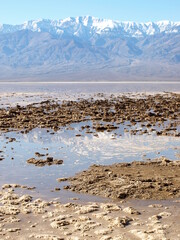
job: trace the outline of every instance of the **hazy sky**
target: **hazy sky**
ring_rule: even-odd
[[[28,20],[43,18],[50,19],[62,19],[70,16],[74,17],[79,16],[91,15],[96,17],[124,21],[134,21],[141,22],[154,21],[165,20],[180,21],[180,0],[0,0],[0,23],[18,24]]]

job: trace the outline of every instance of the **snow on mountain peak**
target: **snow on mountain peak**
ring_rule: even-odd
[[[126,36],[135,37],[139,37],[149,35],[153,35],[158,34],[163,32],[166,33],[178,33],[180,28],[180,22],[174,22],[165,20],[163,21],[154,22],[140,23],[125,21],[123,22],[106,19],[101,19],[90,16],[86,16],[82,17],[70,17],[60,20],[56,20],[42,19],[27,21],[23,24],[19,25],[8,25],[6,24],[0,25],[0,33],[8,33],[17,31],[22,30],[30,30],[36,32],[47,32],[59,35],[65,32],[71,35],[83,36],[83,34],[87,35],[88,32],[92,34],[110,34],[113,32],[119,36],[122,34]]]

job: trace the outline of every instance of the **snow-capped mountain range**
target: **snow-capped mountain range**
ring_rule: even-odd
[[[180,22],[163,21],[143,23],[129,22],[122,22],[97,18],[89,16],[72,18],[71,17],[61,20],[49,20],[41,19],[28,21],[20,25],[16,25],[0,24],[0,80],[18,78],[27,79],[50,80],[50,78],[54,80],[129,80],[147,79],[168,80],[178,80],[180,76]]]
[[[88,35],[101,34],[111,34],[113,33],[118,35],[124,35],[130,37],[140,37],[162,33],[179,33],[180,29],[180,22],[165,21],[151,22],[144,23],[128,22],[129,21],[122,22],[105,19],[100,19],[91,16],[79,17],[74,18],[70,17],[62,20],[53,20],[43,19],[27,21],[23,24],[19,25],[12,25],[4,24],[0,25],[0,33],[11,33],[22,30],[30,30],[34,32],[46,32],[59,35],[65,34],[69,34],[81,37],[88,33]]]

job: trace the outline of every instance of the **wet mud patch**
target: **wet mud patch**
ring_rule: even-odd
[[[45,160],[41,159],[39,159],[31,158],[27,160],[27,163],[31,164],[35,164],[33,165],[41,167],[44,166],[59,165],[63,164],[63,160],[53,159],[53,157],[47,157]]]
[[[72,177],[68,179],[70,181],[70,185],[63,187],[66,189],[82,193],[86,193],[116,199],[167,199],[176,198],[180,197],[180,161],[171,161],[163,157],[161,158],[145,162],[120,163],[107,166],[93,165],[86,171],[81,172]]]

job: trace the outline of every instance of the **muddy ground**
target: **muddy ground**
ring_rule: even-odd
[[[176,240],[180,238],[179,224],[180,220],[180,201],[167,201],[155,203],[156,202],[137,202],[139,203],[128,202],[90,203],[81,204],[74,202],[70,202],[66,204],[62,204],[58,201],[54,200],[48,202],[41,199],[33,199],[30,192],[24,195],[16,193],[16,189],[26,187],[14,184],[5,184],[0,192],[0,239],[3,240],[7,239],[12,240],[40,239],[51,240],[88,240],[92,239],[107,240],[139,240],[137,239],[152,240]],[[25,188],[31,189],[29,186]]]
[[[160,200],[165,199],[180,198],[180,161],[171,161],[163,157],[161,158],[145,162],[119,163],[108,166],[94,165],[92,166],[86,171],[76,174],[76,176],[68,179],[70,181],[70,185],[65,186],[64,189],[69,189],[76,192],[85,193],[107,197],[114,199],[158,199]]]
[[[48,100],[38,103],[31,104],[24,106],[17,105],[16,107],[0,108],[0,130],[7,132],[12,130],[20,130],[25,133],[26,133],[37,127],[44,128],[50,128],[56,131],[65,126],[68,126],[72,123],[90,120],[93,122],[92,127],[88,126],[84,126],[88,133],[102,131],[112,131],[118,128],[121,123],[125,125],[125,131],[129,131],[132,135],[150,133],[154,132],[158,135],[164,135],[179,136],[179,133],[177,129],[179,123],[180,115],[179,111],[180,107],[180,95],[175,93],[147,95],[141,97],[129,97],[125,96],[115,97],[113,96],[108,99],[100,99],[96,100],[92,99],[80,99],[77,101],[65,101],[61,103],[56,102],[53,100]]]
[[[107,166],[92,165],[89,169],[67,179],[58,179],[59,183],[64,180],[69,181],[65,189],[83,193],[107,197],[109,202],[99,203],[80,203],[75,199],[65,204],[61,203],[55,199],[48,201],[33,198],[33,187],[10,184],[3,185],[0,194],[0,240],[23,240],[28,239],[63,240],[88,240],[92,239],[107,240],[180,240],[179,224],[180,220],[180,161],[171,161],[165,158],[161,158],[143,162],[124,163]],[[56,131],[65,126],[68,127],[72,123],[91,120],[93,124],[83,126],[87,134],[95,134],[100,131],[113,131],[124,125],[123,130],[129,132],[133,135],[144,134],[170,135],[176,137],[180,136],[178,129],[180,113],[180,95],[173,93],[130,97],[124,96],[117,97],[113,96],[109,99],[93,99],[73,101],[65,101],[61,103],[50,100],[25,106],[8,107],[0,109],[0,132],[20,131],[25,134],[35,128],[39,127]],[[61,164],[63,161],[50,158],[38,160],[33,158],[29,160],[32,164],[44,166],[44,165]],[[17,139],[10,138],[11,143]],[[3,156],[0,161],[5,161]],[[26,194],[23,193],[25,188]]]

